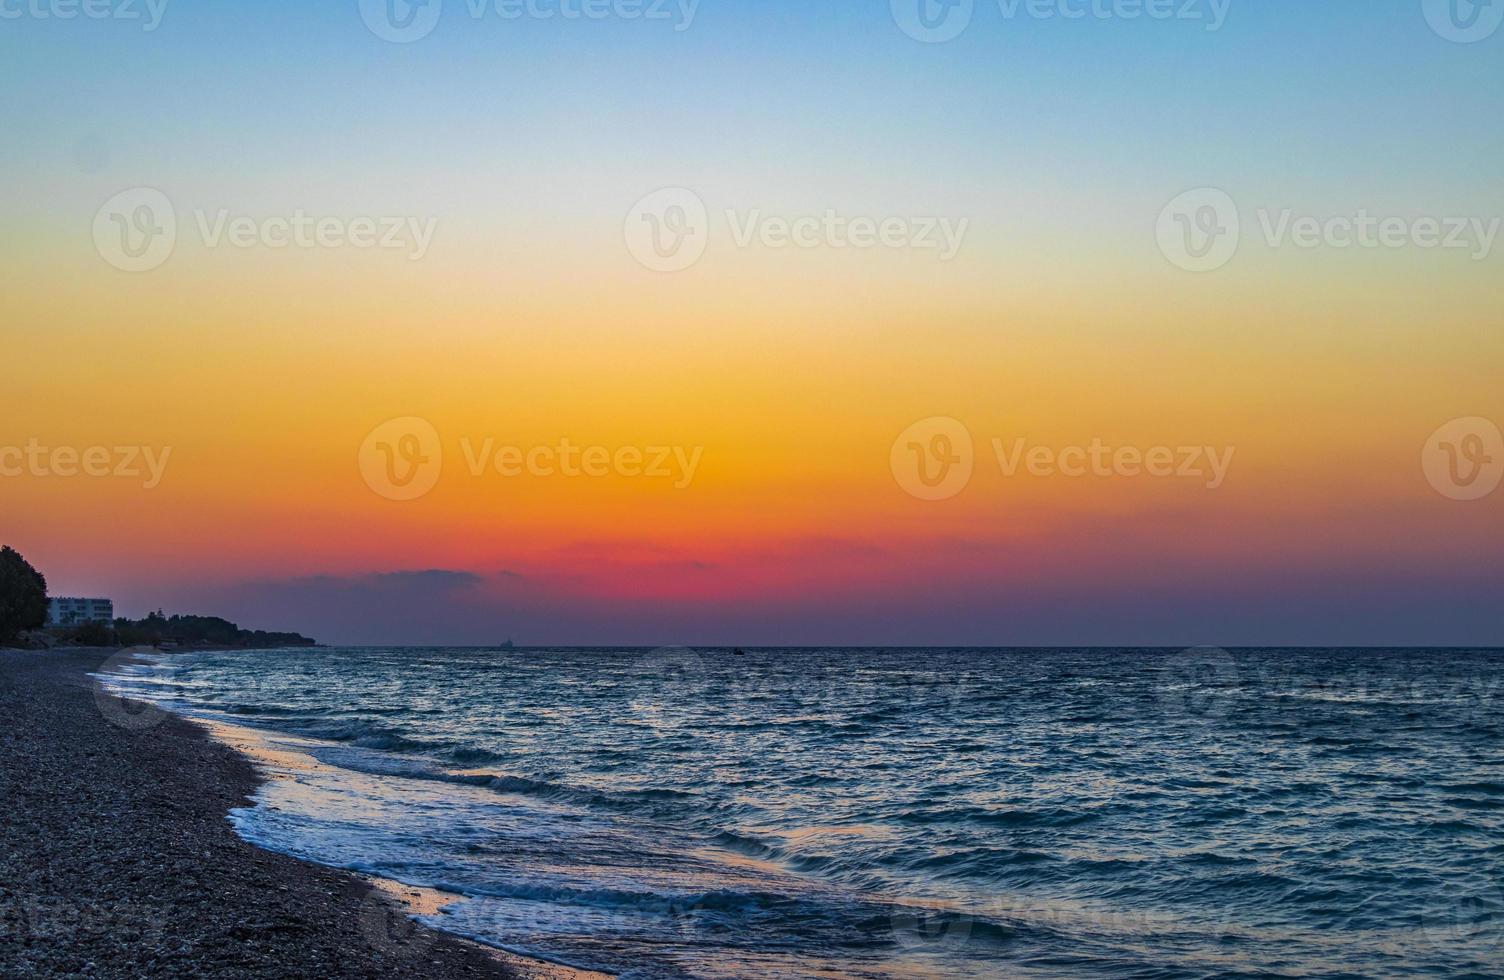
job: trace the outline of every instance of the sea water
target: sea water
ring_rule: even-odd
[[[1504,652],[1473,650],[855,650],[320,648],[153,656],[114,675],[117,689],[191,715],[255,729],[269,746],[313,761],[271,773],[252,805],[231,814],[239,833],[259,846],[463,897],[424,921],[503,948],[635,978],[830,977],[1504,977]]]

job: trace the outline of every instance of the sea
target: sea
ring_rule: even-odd
[[[114,665],[102,683],[157,708],[121,714],[121,725],[151,725],[154,710],[182,713],[257,742],[267,777],[251,804],[228,815],[242,837],[267,849],[445,895],[420,921],[515,953],[628,978],[781,978],[1080,977],[1144,980],[1203,978],[1504,977],[1504,651],[1449,649],[666,649],[318,648],[148,655]]]

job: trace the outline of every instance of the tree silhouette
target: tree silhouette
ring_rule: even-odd
[[[45,578],[17,552],[8,545],[0,549],[0,643],[12,641],[20,631],[41,627],[47,620],[48,604]]]

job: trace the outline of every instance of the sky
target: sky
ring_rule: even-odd
[[[1496,100],[1504,82],[1504,10],[1417,0],[1016,2],[855,2],[590,0],[262,3],[95,0],[76,18],[66,0],[0,0],[0,349],[0,535],[47,574],[53,594],[112,596],[120,613],[194,611],[340,643],[1020,645],[1503,644],[1503,469],[1504,135]],[[1157,476],[1141,461],[1158,449],[1175,462]]]

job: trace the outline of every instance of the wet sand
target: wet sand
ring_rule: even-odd
[[[0,977],[94,976],[516,978],[562,980],[586,975],[515,957],[412,923],[408,911],[430,911],[436,896],[308,863],[254,847],[236,836],[225,817],[231,808],[245,805],[260,779],[250,761],[191,722],[171,715],[141,715],[139,705],[99,696],[88,676],[110,651],[0,651]]]

